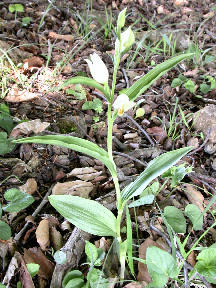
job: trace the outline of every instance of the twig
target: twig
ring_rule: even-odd
[[[201,173],[197,173],[191,172],[193,173],[188,174],[189,177],[198,179],[199,181],[203,180],[207,182],[209,182],[216,185],[216,179],[212,177],[205,175],[199,174]]]
[[[138,159],[127,154],[115,151],[113,151],[113,154],[122,156],[126,158],[130,159],[135,162],[136,162],[145,167],[147,166],[147,163],[145,163],[142,161],[141,161]]]
[[[54,183],[48,190],[48,191],[44,197],[40,204],[37,208],[33,213],[32,216],[35,217],[36,217],[48,201],[48,197],[51,193],[52,189],[54,185]],[[18,242],[22,236],[23,234],[26,230],[27,229],[30,222],[28,221],[27,221],[22,229],[15,235],[14,240]]]
[[[155,144],[146,131],[135,121],[132,117],[125,113],[124,116],[125,117],[129,119],[144,135],[148,140],[152,146],[155,146]]]
[[[150,222],[150,228],[156,232],[157,232],[157,234],[164,238],[170,248],[172,248],[172,246],[171,242],[166,235],[153,225],[153,220],[154,222],[153,218]],[[207,281],[204,276],[200,275],[202,274],[197,273],[198,276],[206,286],[207,288],[211,288],[212,287]],[[183,264],[184,268],[185,266],[187,270],[193,270],[194,268],[193,266],[188,263],[186,262],[188,261],[184,261]],[[180,252],[176,249],[176,253],[177,257],[181,260],[179,261],[183,261],[183,258]]]
[[[130,86],[128,78],[124,68],[121,68],[121,70],[123,74],[126,84],[126,88],[129,88]]]

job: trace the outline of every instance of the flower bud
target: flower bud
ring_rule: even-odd
[[[129,97],[125,94],[120,94],[116,99],[113,104],[113,108],[118,111],[118,115],[121,116],[127,111],[133,107],[134,107],[135,103],[135,102],[129,100]]]
[[[122,33],[121,34],[121,45],[120,52],[123,53],[124,53],[130,49],[130,48],[133,44],[135,40],[135,37],[133,32],[130,27],[127,30]],[[120,44],[119,44],[120,42],[118,38],[117,37],[115,44],[115,49],[118,49]]]
[[[100,83],[103,84],[107,83],[108,81],[109,74],[106,66],[99,56],[95,53],[94,53],[90,55],[90,61],[89,59],[85,59],[85,60],[88,64],[91,74],[94,79],[95,80]]]

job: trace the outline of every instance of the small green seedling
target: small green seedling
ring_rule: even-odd
[[[102,102],[100,99],[96,98],[94,98],[93,101],[86,101],[82,106],[82,110],[93,110],[99,114],[103,111],[103,107]]]
[[[74,95],[78,100],[87,100],[86,97],[86,92],[82,85],[80,84],[76,84],[74,89],[70,88],[66,89],[66,93],[70,95]]]
[[[28,271],[30,274],[32,278],[37,275],[39,271],[40,265],[35,263],[28,263],[30,264],[26,264]]]
[[[30,205],[34,202],[34,198],[31,195],[21,191],[21,190],[14,188],[8,190],[4,193],[4,197],[7,202],[8,200],[8,204],[3,206],[4,207],[0,206],[0,218],[2,218],[2,210],[5,212],[18,212],[24,209]],[[0,220],[0,239],[4,240],[8,240],[11,236],[11,229],[9,225],[3,221]]]
[[[16,21],[17,13],[20,12],[24,12],[24,6],[21,4],[10,4],[8,10],[9,8],[9,12],[12,13],[16,12],[15,13],[15,19]]]
[[[192,172],[192,168],[191,166],[185,167],[185,164],[182,164],[178,166],[174,166],[167,170],[162,176],[162,178],[166,178],[171,179],[171,188],[176,188],[174,187],[178,186],[181,181],[187,174]]]
[[[31,17],[23,17],[22,20],[22,26],[25,27],[26,27],[31,23],[32,19]]]

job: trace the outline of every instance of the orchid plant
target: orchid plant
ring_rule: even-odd
[[[64,82],[60,89],[71,84],[80,84],[89,86],[98,89],[106,98],[108,103],[107,120],[108,129],[107,136],[107,151],[95,144],[87,140],[71,136],[53,135],[37,136],[12,140],[13,143],[36,143],[57,145],[69,148],[100,160],[108,169],[112,177],[115,186],[117,214],[116,216],[109,210],[95,201],[76,196],[66,195],[53,195],[48,197],[51,204],[60,214],[77,227],[87,232],[100,236],[114,236],[119,245],[120,278],[124,280],[125,262],[127,258],[131,272],[133,273],[132,250],[131,241],[123,241],[121,235],[121,222],[123,213],[126,207],[127,225],[127,239],[132,238],[128,205],[129,200],[134,201],[134,197],[140,195],[151,181],[162,174],[181,159],[181,158],[190,151],[192,147],[183,148],[163,154],[151,161],[145,170],[139,175],[135,181],[131,183],[121,191],[118,179],[116,166],[113,158],[112,143],[112,136],[113,124],[116,118],[121,116],[135,105],[135,99],[146,91],[152,83],[181,61],[192,56],[192,53],[179,55],[164,62],[158,65],[148,73],[135,82],[130,88],[126,89],[114,100],[117,77],[117,73],[120,63],[121,58],[125,52],[129,50],[135,41],[135,37],[131,27],[122,32],[122,30],[125,25],[126,8],[118,16],[116,31],[115,52],[113,59],[114,68],[112,78],[112,85],[109,87],[109,73],[107,67],[97,53],[90,55],[90,59],[85,60],[88,64],[93,79],[86,77],[74,77]]]

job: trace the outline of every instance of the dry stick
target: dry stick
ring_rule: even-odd
[[[152,146],[155,146],[155,144],[148,134],[135,120],[130,116],[126,113],[124,113],[124,117],[125,117],[131,121],[145,136],[148,140]]]
[[[48,197],[51,193],[52,189],[54,185],[54,183],[48,190],[48,191],[44,197],[40,204],[37,208],[33,213],[32,216],[35,217],[38,215],[38,214],[42,209],[48,201]],[[26,230],[27,229],[30,222],[28,221],[27,221],[24,226],[19,232],[19,233],[16,234],[14,238],[15,241],[19,241],[23,234]]]
[[[164,238],[170,248],[172,249],[172,245],[171,242],[166,235],[153,225],[153,218],[150,222],[150,228],[156,232],[157,232],[157,234]],[[211,288],[212,287],[207,281],[204,276],[203,276],[197,272],[198,277],[199,277],[206,286],[207,288]],[[184,261],[183,264],[184,268],[185,266],[187,270],[193,270],[194,268],[193,266],[188,263],[186,262],[188,261]],[[176,254],[180,260],[181,261],[183,261],[183,258],[180,252],[176,249]]]
[[[122,156],[131,160],[138,163],[143,166],[146,167],[147,165],[147,163],[145,163],[142,161],[141,161],[138,159],[127,154],[119,152],[113,151],[113,154],[117,155]]]
[[[130,86],[128,78],[124,68],[121,68],[121,70],[125,79],[126,84],[126,88],[129,88]]]
[[[189,177],[198,179],[199,181],[203,180],[204,181],[209,182],[216,185],[216,179],[212,177],[205,175],[199,174],[201,173],[197,173],[191,172],[193,173],[188,174]]]

